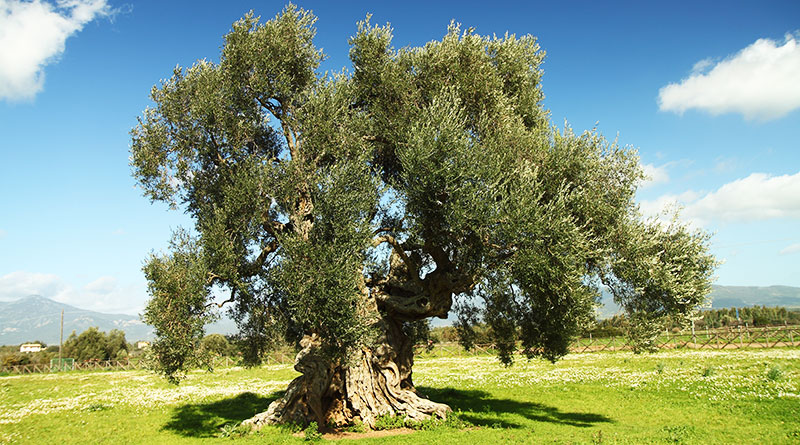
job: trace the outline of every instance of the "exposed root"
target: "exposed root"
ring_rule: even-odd
[[[387,327],[386,341],[376,347],[355,352],[346,364],[329,363],[319,352],[319,345],[315,337],[306,337],[301,344],[303,348],[296,358],[295,369],[303,374],[291,382],[284,396],[272,403],[267,410],[243,422],[257,429],[265,425],[293,423],[305,425],[314,420],[320,425],[339,427],[359,422],[372,429],[380,416],[397,416],[416,421],[422,421],[434,417],[444,419],[451,410],[447,405],[430,401],[417,393],[411,380],[411,367],[413,359],[411,348],[397,324]]]

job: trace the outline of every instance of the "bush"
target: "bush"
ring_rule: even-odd
[[[775,364],[767,373],[767,378],[772,381],[776,381],[781,379],[783,375],[783,371],[776,365]]]
[[[17,353],[13,353],[5,356],[2,362],[3,367],[19,366],[24,365],[30,364],[31,360],[28,354]]]
[[[322,435],[319,430],[317,422],[311,422],[304,431],[304,436],[306,441],[317,441],[322,439]]]

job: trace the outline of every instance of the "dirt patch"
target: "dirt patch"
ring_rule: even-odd
[[[415,432],[415,430],[408,428],[397,428],[397,429],[360,432],[338,431],[323,433],[323,438],[327,440],[358,439],[383,437],[399,435],[407,435]],[[306,436],[302,431],[294,434],[293,436],[302,438]]]
[[[416,431],[409,428],[399,428],[397,429],[362,432],[348,432],[344,431],[340,432],[335,432],[323,434],[323,437],[328,440],[353,439],[371,438],[410,434]]]

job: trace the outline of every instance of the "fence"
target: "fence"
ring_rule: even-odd
[[[664,332],[656,340],[657,349],[728,349],[751,348],[767,348],[800,346],[800,326],[789,326],[756,328],[741,326],[692,332]],[[623,336],[595,337],[591,336],[577,339],[569,346],[569,351],[574,353],[633,350],[631,339]],[[436,343],[428,352],[432,354],[461,355],[477,355],[494,353],[494,346],[490,344],[476,344],[471,351],[465,351],[455,342]],[[418,354],[426,352],[426,347],[418,344],[415,350]]]
[[[149,365],[142,359],[137,361],[94,361],[76,362],[67,370],[76,371],[102,371],[133,370],[148,369]],[[60,369],[59,363],[53,363],[49,364],[34,364],[7,366],[0,369],[0,372],[11,374],[24,374],[43,373],[58,372],[66,369]],[[220,357],[212,362],[213,367],[218,368],[230,367],[237,364],[236,360],[229,357]],[[273,363],[278,363],[273,359]]]
[[[659,349],[724,349],[789,347],[800,346],[800,326],[789,326],[756,328],[739,326],[694,332],[662,333],[655,342]],[[590,337],[575,340],[569,348],[570,352],[576,353],[629,350],[633,349],[629,339],[625,337]],[[147,369],[148,365],[143,361],[89,361],[74,363],[72,370],[124,370]],[[475,345],[471,351],[465,351],[456,343],[448,342],[435,344],[430,352],[438,354],[443,353],[449,355],[472,355],[489,354],[494,352],[494,345]],[[0,372],[14,374],[24,374],[58,372],[58,365],[44,364],[30,364],[4,367]],[[265,364],[290,364],[294,362],[294,354],[289,351],[276,351],[265,358]],[[215,368],[229,367],[238,364],[236,360],[229,357],[220,357],[212,363]],[[419,354],[427,350],[424,345],[417,345],[415,352]]]
[[[792,346],[800,346],[800,326],[789,326],[756,328],[740,326],[693,332],[664,333],[657,338],[656,344],[659,349],[728,349],[751,348],[768,348]],[[576,353],[602,351],[608,351],[629,350],[633,349],[629,339],[625,337],[616,337],[594,338],[590,337],[579,339],[570,346],[570,351]]]

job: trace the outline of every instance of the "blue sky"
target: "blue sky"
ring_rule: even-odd
[[[636,147],[652,179],[637,194],[644,213],[652,214],[669,201],[682,204],[686,221],[715,233],[712,249],[724,263],[717,272],[718,285],[800,285],[800,31],[800,2],[699,2],[388,2],[296,2],[299,6],[313,10],[318,17],[316,42],[328,56],[322,69],[338,70],[349,65],[347,39],[355,30],[355,23],[370,12],[374,23],[390,22],[395,30],[394,46],[418,45],[441,37],[452,19],[483,34],[534,34],[547,55],[543,68],[545,103],[558,127],[568,123],[579,132],[596,126],[607,137]],[[165,248],[172,227],[191,224],[185,216],[160,204],[153,205],[135,188],[128,164],[129,132],[148,103],[149,88],[170,75],[175,65],[188,66],[198,59],[218,60],[219,48],[232,23],[251,9],[266,19],[279,12],[284,2],[147,1],[132,3],[98,0],[38,1],[0,0],[0,301],[38,294],[88,309],[136,314],[142,310],[148,295],[140,268],[148,252]]]

